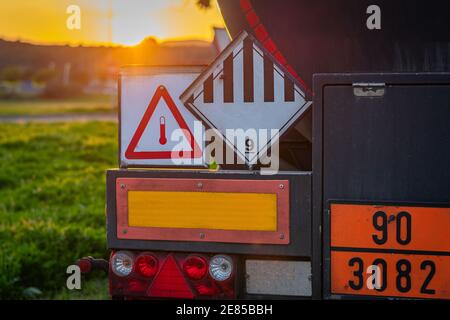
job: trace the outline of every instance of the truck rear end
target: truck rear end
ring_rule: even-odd
[[[448,12],[428,6],[417,33],[411,32],[404,20],[396,20],[398,7],[405,6],[405,19],[412,22],[420,10],[402,3],[379,2],[386,20],[382,30],[366,28],[368,2],[352,1],[346,4],[347,11],[336,10],[337,2],[285,1],[282,7],[272,1],[229,0],[218,1],[234,40],[209,66],[185,67],[126,67],[120,77],[119,154],[120,169],[107,171],[107,236],[111,257],[109,263],[110,294],[113,298],[138,299],[164,298],[223,299],[285,298],[292,299],[450,299],[450,234],[450,169],[450,112],[448,44]],[[205,157],[209,142],[204,139],[206,131],[241,128],[251,124],[264,130],[276,127],[279,131],[279,167],[268,175],[263,163],[249,161],[249,155],[263,152],[256,140],[246,137],[244,150],[235,150],[223,134],[217,139],[227,142],[212,155]],[[233,160],[242,159],[240,163],[216,163],[214,158],[231,151]],[[182,147],[169,148],[171,136],[183,140]],[[292,20],[298,9],[302,13],[292,26],[283,22],[286,15]],[[332,27],[322,27],[321,14],[336,22]],[[183,134],[172,135],[177,127]]]
[[[450,115],[449,74],[326,74],[315,76],[314,133],[313,171],[281,171],[272,175],[264,175],[258,170],[124,168],[107,171],[107,199],[108,245],[112,252],[109,264],[110,292],[113,298],[266,299],[330,299],[393,298],[450,299],[449,259],[450,193],[448,186],[450,155]]]
[[[215,298],[228,299],[279,296],[312,298],[311,247],[311,172],[286,172],[269,178],[253,172],[240,172],[111,170],[107,176],[108,246],[113,250],[110,261],[110,292],[113,297],[166,298]]]

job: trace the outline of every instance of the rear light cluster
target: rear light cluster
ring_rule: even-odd
[[[149,297],[162,298],[235,298],[235,272],[234,261],[230,256],[222,255],[211,255],[147,252],[138,253],[129,251],[118,251],[112,253],[110,261],[110,292],[112,296],[119,296],[141,298]]]

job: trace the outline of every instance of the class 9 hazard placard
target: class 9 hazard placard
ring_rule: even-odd
[[[178,98],[181,94],[199,74],[203,70],[204,66],[153,66],[149,67],[132,66],[121,69],[120,79],[120,114],[119,118],[120,132],[120,167],[170,167],[174,166],[191,167],[204,167],[203,152],[203,137],[204,127],[185,107]]]
[[[404,206],[338,203],[331,203],[329,212],[330,224],[330,241],[329,270],[330,290],[332,295],[383,296],[384,297],[450,299],[450,208],[446,207]]]

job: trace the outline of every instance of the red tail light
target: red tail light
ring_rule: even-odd
[[[135,264],[136,272],[140,274],[142,276],[148,278],[152,277],[157,273],[158,269],[158,260],[153,255],[147,254],[142,254],[136,259]]]
[[[183,298],[192,299],[194,296],[188,284],[184,278],[173,256],[169,255],[164,263],[161,268],[160,272],[154,281],[148,292],[150,296],[161,297],[179,298]]]
[[[79,262],[77,263],[80,269],[81,273],[82,273],[86,274],[91,272],[92,268],[92,265],[89,259],[85,258],[83,258],[77,261]]]
[[[208,270],[208,268],[207,263],[205,259],[199,256],[190,256],[184,261],[183,266],[183,270],[190,279],[195,280],[199,280],[203,278],[206,274]]]

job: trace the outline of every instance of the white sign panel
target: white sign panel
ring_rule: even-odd
[[[189,66],[187,67],[128,67],[123,69],[121,73],[120,98],[120,155],[121,167],[158,166],[204,166],[203,155],[204,146],[202,137],[204,128],[198,120],[190,113],[179,99],[180,95],[199,74],[203,66]]]
[[[217,129],[224,140],[243,159],[250,163],[270,146],[289,128],[295,123],[311,104],[307,99],[299,84],[284,67],[251,36],[244,31],[220,54],[214,63],[209,66],[181,96],[181,100],[203,121],[210,127]],[[226,132],[231,129],[235,131],[241,129],[245,132],[252,130],[268,132],[267,141],[256,143],[251,142],[250,145],[258,145],[254,153],[243,152],[235,146],[235,141],[231,141]],[[274,131],[279,132],[275,137],[270,134]]]

